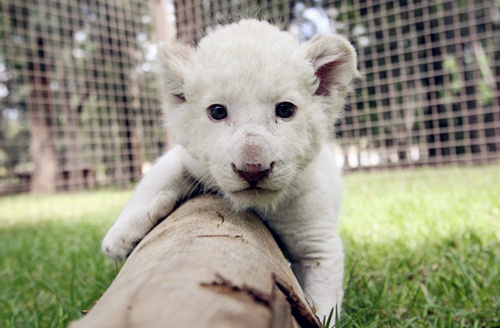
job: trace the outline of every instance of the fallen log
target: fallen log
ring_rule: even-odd
[[[231,210],[223,199],[213,196],[205,196],[193,199],[185,203],[150,232],[136,247],[111,285],[91,310],[82,318],[71,324],[70,328],[89,327],[117,327],[243,327],[321,327],[280,249],[269,231],[261,221],[251,212],[237,213]]]

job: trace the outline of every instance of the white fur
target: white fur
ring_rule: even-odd
[[[102,247],[105,254],[116,260],[123,260],[151,228],[171,212],[176,202],[190,195],[196,187],[217,192],[226,198],[236,210],[253,209],[278,236],[287,249],[295,273],[320,318],[336,306],[340,309],[343,293],[343,256],[342,243],[336,231],[341,195],[340,171],[337,167],[327,145],[330,129],[344,105],[349,86],[356,73],[356,55],[351,45],[341,37],[330,35],[319,36],[303,45],[298,44],[290,35],[267,23],[254,20],[243,20],[238,23],[220,27],[200,41],[197,50],[181,44],[167,47],[164,51],[162,78],[166,89],[165,112],[177,145],[158,160],[138,186],[132,198],[104,239]],[[244,170],[245,165],[260,165],[262,170],[271,169],[269,175],[258,181],[257,189],[248,189],[250,184],[233,170],[232,165],[239,170]],[[276,115],[275,105],[282,102],[291,102],[298,108],[291,118],[282,118]],[[227,107],[227,117],[218,121],[209,117],[206,109],[215,103]]]

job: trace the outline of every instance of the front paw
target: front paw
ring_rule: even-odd
[[[135,236],[127,230],[119,226],[113,226],[108,232],[103,240],[102,245],[102,249],[103,253],[115,261],[121,261],[125,259],[132,251],[138,243],[140,241],[140,237]]]

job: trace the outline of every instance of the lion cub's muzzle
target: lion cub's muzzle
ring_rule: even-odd
[[[235,172],[238,176],[244,180],[249,183],[251,189],[258,188],[258,183],[272,172],[274,165],[273,161],[268,168],[264,168],[262,164],[259,163],[257,164],[244,163],[241,168],[237,168],[234,163],[231,164],[233,172]]]

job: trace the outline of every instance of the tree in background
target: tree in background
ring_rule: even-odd
[[[103,183],[116,183],[127,184],[141,175],[141,165],[144,160],[157,156],[162,145],[161,135],[150,133],[148,129],[158,124],[155,120],[156,116],[146,112],[149,108],[152,112],[159,107],[156,98],[156,81],[152,76],[149,53],[153,50],[150,39],[153,30],[148,3],[143,5],[141,1],[102,1],[76,0],[71,2],[60,0],[11,0],[0,3],[0,62],[7,73],[4,85],[7,91],[5,96],[0,98],[3,128],[0,141],[7,156],[0,156],[0,166],[7,167],[13,173],[12,133],[7,141],[7,125],[19,124],[19,120],[9,118],[9,112],[15,112],[18,117],[27,117],[29,122],[31,172],[25,155],[23,165],[16,165],[20,170],[29,171],[32,192],[52,192],[58,189],[77,189],[87,185],[86,174],[98,175]]]

